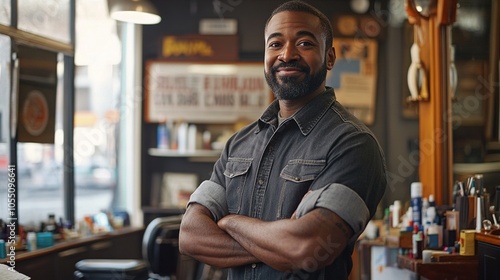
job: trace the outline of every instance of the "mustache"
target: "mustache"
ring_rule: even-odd
[[[279,68],[287,67],[291,67],[296,68],[303,72],[309,72],[309,68],[310,67],[299,64],[297,61],[292,61],[288,62],[281,62],[281,63],[277,65],[272,67],[271,70],[273,73],[277,72]]]

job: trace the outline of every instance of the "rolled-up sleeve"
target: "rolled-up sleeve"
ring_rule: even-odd
[[[354,232],[355,237],[360,235],[364,229],[370,218],[370,213],[363,199],[353,190],[341,184],[334,183],[320,189],[311,191],[302,201],[297,208],[296,213],[297,219],[314,209],[319,207],[328,209],[340,216],[344,221],[350,225]]]
[[[225,188],[218,184],[212,181],[207,180],[202,182],[198,188],[193,193],[190,198],[188,205],[192,203],[197,203],[203,205],[211,211],[213,217],[216,222],[225,216],[229,214],[226,199]]]

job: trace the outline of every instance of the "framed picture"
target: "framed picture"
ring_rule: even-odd
[[[167,120],[180,120],[193,123],[229,123],[244,119],[256,120],[267,107],[272,99],[271,92],[265,80],[263,63],[215,63],[171,62],[154,60],[146,62],[145,79],[145,122],[163,122]]]
[[[160,207],[164,207],[166,208],[173,207],[177,207],[182,208],[186,207],[189,200],[190,196],[198,186],[198,177],[196,174],[188,173],[177,173],[167,172],[163,174],[162,182]]]
[[[378,44],[375,39],[341,38],[336,38],[333,43],[336,50],[336,60],[333,70],[328,72],[326,80],[326,85],[334,88],[338,101],[360,120],[369,125],[373,124],[375,116],[377,81],[377,64]]]

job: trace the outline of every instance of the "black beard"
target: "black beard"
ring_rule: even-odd
[[[309,94],[318,88],[325,80],[327,72],[326,63],[324,63],[320,70],[316,73],[312,75],[310,74],[310,67],[300,65],[295,61],[287,63],[284,62],[271,68],[269,72],[265,73],[265,78],[275,97],[279,100],[296,100]],[[278,67],[290,67],[297,68],[306,74],[304,80],[300,81],[298,77],[280,77],[281,85],[278,81],[276,74]]]

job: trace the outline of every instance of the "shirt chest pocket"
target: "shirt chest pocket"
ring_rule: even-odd
[[[248,177],[248,172],[251,166],[253,158],[229,158],[226,164],[226,168],[224,172],[226,179],[226,192],[228,207],[229,212],[233,214],[240,211],[242,202],[243,190],[245,183]]]
[[[326,164],[326,160],[314,160],[297,159],[293,160],[290,160],[280,173],[281,178],[283,183],[280,191],[279,208],[277,219],[290,218],[293,213],[294,212],[304,196],[310,188],[312,183],[324,168]]]

